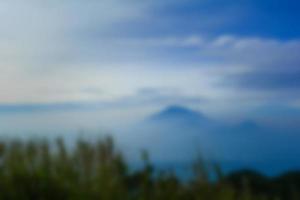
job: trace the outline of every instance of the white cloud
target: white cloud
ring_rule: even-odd
[[[129,45],[151,46],[154,47],[178,47],[176,48],[185,47],[198,47],[203,44],[203,38],[199,36],[195,35],[190,35],[192,36],[183,37],[179,37],[173,36],[157,38],[153,38],[133,39],[128,39],[118,42],[123,43]]]
[[[15,0],[11,1],[0,1],[0,15],[1,31],[0,38],[1,46],[0,48],[2,65],[15,65],[17,64],[31,66],[48,65],[64,59],[71,59],[70,57],[75,56],[76,48],[80,48],[80,40],[85,40],[82,36],[89,31],[93,31],[100,35],[108,34],[116,30],[117,24],[121,22],[126,23],[127,21],[139,19],[146,15],[143,4],[138,3],[132,4],[128,4],[123,1],[118,0],[84,1],[72,1],[68,0],[62,1],[38,1],[34,0],[28,1]]]
[[[0,35],[0,103],[35,103],[77,101],[92,101],[97,100],[112,101],[134,95],[142,88],[174,88],[182,92],[180,95],[188,97],[203,97],[210,100],[209,109],[218,108],[229,108],[226,104],[242,104],[238,101],[247,99],[247,106],[261,102],[264,98],[275,97],[269,92],[257,92],[246,91],[239,88],[221,86],[231,77],[242,74],[266,70],[275,71],[287,71],[296,72],[299,63],[300,40],[280,41],[282,40],[254,37],[243,37],[228,35],[222,35],[215,37],[194,34],[183,36],[168,34],[164,37],[144,36],[140,37],[124,33],[130,32],[136,22],[141,22],[149,20],[159,20],[162,16],[153,16],[153,8],[164,6],[171,2],[110,0],[94,1],[75,1],[67,0],[61,1],[14,0],[10,1],[0,1],[0,21],[2,28]]]
[[[90,62],[85,60],[69,62],[60,62],[38,70],[37,68],[31,69],[20,63],[6,67],[1,67],[0,81],[2,86],[1,103],[48,102],[81,101],[101,100],[110,101],[133,95],[142,88],[175,88],[183,92],[182,96],[199,97],[209,99],[208,109],[215,109],[230,108],[226,103],[234,105],[239,109],[237,105],[241,103],[240,99],[247,99],[247,107],[254,105],[267,99],[277,97],[269,91],[249,91],[232,87],[226,87],[227,77],[233,77],[247,73],[268,69],[273,71],[280,70],[294,70],[295,66],[280,66],[280,64],[291,63],[298,63],[298,58],[295,53],[300,47],[299,40],[285,41],[257,38],[242,38],[224,35],[216,38],[208,38],[193,35],[186,37],[173,37],[146,39],[126,39],[104,40],[103,44],[108,46],[109,51],[118,53],[111,55],[105,55],[105,48],[99,50],[99,54]],[[185,62],[188,64],[177,63],[173,66],[160,61],[165,60],[183,59],[180,54],[168,55],[169,56],[155,54],[155,50],[164,52],[175,49],[184,49],[189,52],[194,52],[194,58],[200,57],[197,61]],[[87,88],[97,88],[102,93],[87,92]],[[126,60],[118,59],[118,54],[124,51]],[[90,48],[90,52],[97,51],[99,43],[95,46]],[[138,60],[140,57],[143,61]]]
[[[168,36],[164,37],[152,38],[132,39],[127,42],[136,45],[160,48],[168,47],[171,48],[177,48],[190,47],[194,51],[198,51],[198,56],[203,57],[210,58],[213,63],[218,61],[225,66],[231,63],[239,64],[243,66],[249,66],[254,68],[259,67],[272,67],[276,66],[276,68],[285,67],[279,65],[298,64],[300,59],[299,58],[298,53],[300,49],[300,39],[290,40],[282,41],[284,40],[254,37],[241,37],[229,35],[221,35],[214,38],[195,35],[189,35],[191,36],[177,37]],[[291,68],[296,66],[286,66]]]

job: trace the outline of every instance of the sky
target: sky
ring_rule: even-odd
[[[86,119],[81,124],[71,123],[79,126],[96,127],[97,121],[125,123],[122,119],[132,121],[139,119],[168,105],[178,104],[199,110],[212,117],[230,119],[250,118],[267,119],[285,113],[284,119],[291,123],[298,123],[300,114],[300,37],[299,14],[300,2],[295,0],[242,0],[238,1],[228,0],[99,0],[58,0],[44,1],[32,0],[26,1],[20,0],[0,1],[0,117],[2,121],[2,128],[12,130],[30,124],[41,124],[41,128],[57,126],[79,116]],[[50,121],[46,113],[51,113]]]

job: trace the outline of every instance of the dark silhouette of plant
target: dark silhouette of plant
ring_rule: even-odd
[[[37,141],[23,141],[17,140],[0,142],[0,199],[32,200],[39,199],[72,199],[131,200],[216,200],[293,200],[300,199],[300,172],[291,172],[279,177],[271,179],[253,171],[241,171],[225,176],[218,165],[210,165],[200,158],[193,164],[194,177],[188,181],[184,181],[171,171],[158,171],[151,163],[147,152],[142,152],[143,168],[132,171],[120,152],[116,148],[112,139],[109,137],[98,141],[88,142],[84,140],[78,140],[75,147],[66,146],[62,139],[57,139],[55,143],[44,140]]]

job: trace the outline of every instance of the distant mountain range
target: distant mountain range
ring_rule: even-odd
[[[214,120],[206,116],[202,113],[182,106],[176,105],[171,105],[156,113],[146,118],[145,122],[151,124],[156,124],[162,126],[167,126],[171,125],[178,128],[178,126],[186,126],[198,128],[208,128],[216,130],[217,129],[222,129],[222,132],[229,132],[227,131],[236,132],[257,132],[262,131],[263,127],[262,127],[257,123],[253,120],[244,120],[240,122],[233,124],[226,124],[226,123]]]
[[[289,134],[268,128],[253,120],[246,120],[233,124],[229,124],[212,119],[197,111],[178,105],[171,105],[147,117],[132,130],[133,135],[130,140],[131,146],[135,142],[140,144],[139,148],[148,149],[154,160],[164,161],[171,160],[175,161],[182,160],[188,160],[196,157],[200,149],[201,154],[216,159],[222,163],[226,163],[225,168],[230,169],[239,168],[244,166],[259,169],[267,173],[275,173],[281,170],[300,166],[300,151],[296,151],[298,148],[298,142],[300,137],[295,134]],[[272,168],[272,172],[264,170]]]

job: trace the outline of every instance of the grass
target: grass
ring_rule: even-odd
[[[82,140],[78,140],[75,148],[67,148],[62,139],[57,139],[54,145],[48,141],[24,141],[16,140],[0,142],[0,199],[14,199],[19,200],[28,199],[70,199],[74,200],[78,199],[123,200],[194,200],[287,200],[299,200],[300,178],[299,173],[289,173],[284,176],[271,179],[252,171],[242,171],[224,176],[218,165],[210,166],[200,159],[193,164],[193,178],[187,182],[183,182],[173,173],[169,171],[162,171],[154,174],[156,170],[149,160],[148,154],[143,152],[141,158],[144,164],[142,168],[134,171],[130,170],[129,166],[122,154],[115,146],[112,138],[108,137],[92,143]],[[210,176],[212,172],[217,181],[211,181]]]

